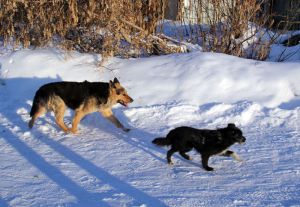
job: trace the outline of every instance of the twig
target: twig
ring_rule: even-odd
[[[155,35],[149,34],[147,34],[147,32],[143,29],[142,28],[135,25],[130,22],[127,21],[123,19],[118,19],[122,22],[138,30],[139,31],[143,32],[148,35],[148,37],[154,39],[152,40],[156,40],[161,44],[162,44],[163,47],[169,48],[169,47],[162,38],[160,38],[162,37],[168,40],[175,43],[180,45],[180,46],[182,45],[188,46],[187,45],[180,42],[172,38],[166,36],[162,34],[159,35],[162,36],[160,37]],[[182,49],[183,48],[179,47],[179,51],[183,52],[182,51]],[[129,38],[125,38],[126,40]]]

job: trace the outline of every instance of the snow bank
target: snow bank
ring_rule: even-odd
[[[143,58],[145,59],[123,61],[115,67],[120,68],[118,75],[126,81],[131,93],[135,96],[137,100],[135,104],[139,106],[155,104],[162,104],[167,102],[178,101],[198,105],[215,102],[228,103],[234,103],[241,100],[246,100],[258,103],[267,107],[274,107],[278,106],[284,102],[289,102],[299,94],[300,90],[300,84],[298,80],[300,73],[300,68],[298,63],[276,63],[264,62],[242,59],[222,54],[204,53],[196,52],[192,54],[172,55],[165,57]]]
[[[235,103],[241,100],[255,102],[267,107],[275,107],[293,101],[300,93],[300,83],[298,79],[300,76],[300,67],[298,63],[282,63],[262,62],[238,58],[221,54],[195,52],[188,54],[174,54],[166,56],[125,60],[114,58],[107,67],[113,69],[113,73],[106,69],[97,70],[95,64],[95,58],[100,58],[92,55],[72,53],[69,57],[58,51],[59,50],[37,50],[33,51],[27,50],[18,51],[8,56],[1,57],[2,73],[8,81],[14,78],[31,78],[45,79],[45,82],[62,80],[67,81],[81,81],[85,80],[94,81],[107,81],[115,76],[119,77],[122,84],[127,88],[130,95],[136,99],[132,106],[145,106],[175,102],[187,103],[195,105],[202,105],[206,103],[220,102],[221,103]],[[27,88],[37,88],[30,85],[21,87],[21,91]]]

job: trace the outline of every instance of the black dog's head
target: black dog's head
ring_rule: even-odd
[[[229,123],[227,127],[226,129],[225,127],[226,133],[226,137],[229,138],[234,142],[236,142],[240,144],[245,143],[246,139],[243,135],[242,131],[232,123]]]

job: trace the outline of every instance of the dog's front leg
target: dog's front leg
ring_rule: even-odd
[[[231,157],[236,160],[238,161],[242,161],[242,159],[234,152],[230,150],[228,150],[224,151],[221,155],[220,153],[221,156]]]
[[[123,131],[128,132],[131,130],[129,129],[124,127],[118,119],[114,116],[112,111],[110,110],[112,109],[108,109],[106,110],[101,110],[100,113],[106,118],[114,124],[117,128],[121,128]]]
[[[74,134],[77,134],[78,132],[78,124],[79,124],[81,119],[85,116],[85,112],[84,114],[83,111],[79,110],[78,109],[75,113],[74,117],[72,121],[72,127],[70,131]]]
[[[202,164],[203,168],[208,171],[213,171],[214,169],[213,168],[208,166],[209,155],[203,154],[201,154]]]

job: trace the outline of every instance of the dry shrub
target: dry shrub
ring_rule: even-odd
[[[201,45],[204,51],[211,51],[229,54],[236,56],[259,60],[265,60],[269,55],[271,44],[278,41],[278,37],[290,29],[292,21],[297,14],[293,10],[298,9],[300,4],[297,3],[298,7],[291,7],[286,18],[282,21],[274,25],[274,16],[277,15],[270,10],[271,5],[269,0],[188,0],[189,4],[184,6],[181,3],[181,11],[182,9],[181,19],[184,25],[189,24],[186,30],[189,36],[189,41]]]
[[[0,35],[6,43],[12,41],[17,45],[21,44],[25,47],[34,46],[43,47],[50,43],[54,40],[65,49],[83,52],[94,52],[104,54],[104,56],[120,55],[125,56],[133,52],[137,53],[153,53],[153,42],[148,38],[150,34],[154,32],[156,22],[162,18],[162,9],[164,1],[142,0],[129,1],[127,0],[29,0],[0,0]],[[140,30],[137,29],[133,26],[137,26]]]
[[[191,26],[190,31],[191,41],[200,43],[204,51],[211,51],[223,53],[241,57],[245,57],[253,59],[262,60],[266,59],[269,53],[271,41],[266,42],[262,41],[267,32],[268,31],[262,28],[270,28],[273,22],[270,19],[270,15],[262,11],[265,1],[263,0],[195,0],[191,0],[189,6],[184,8],[186,16],[183,15],[183,20],[189,22]],[[208,27],[199,26],[195,27],[194,25],[200,25],[204,23],[208,24]],[[258,33],[258,31],[265,31],[262,33]]]

